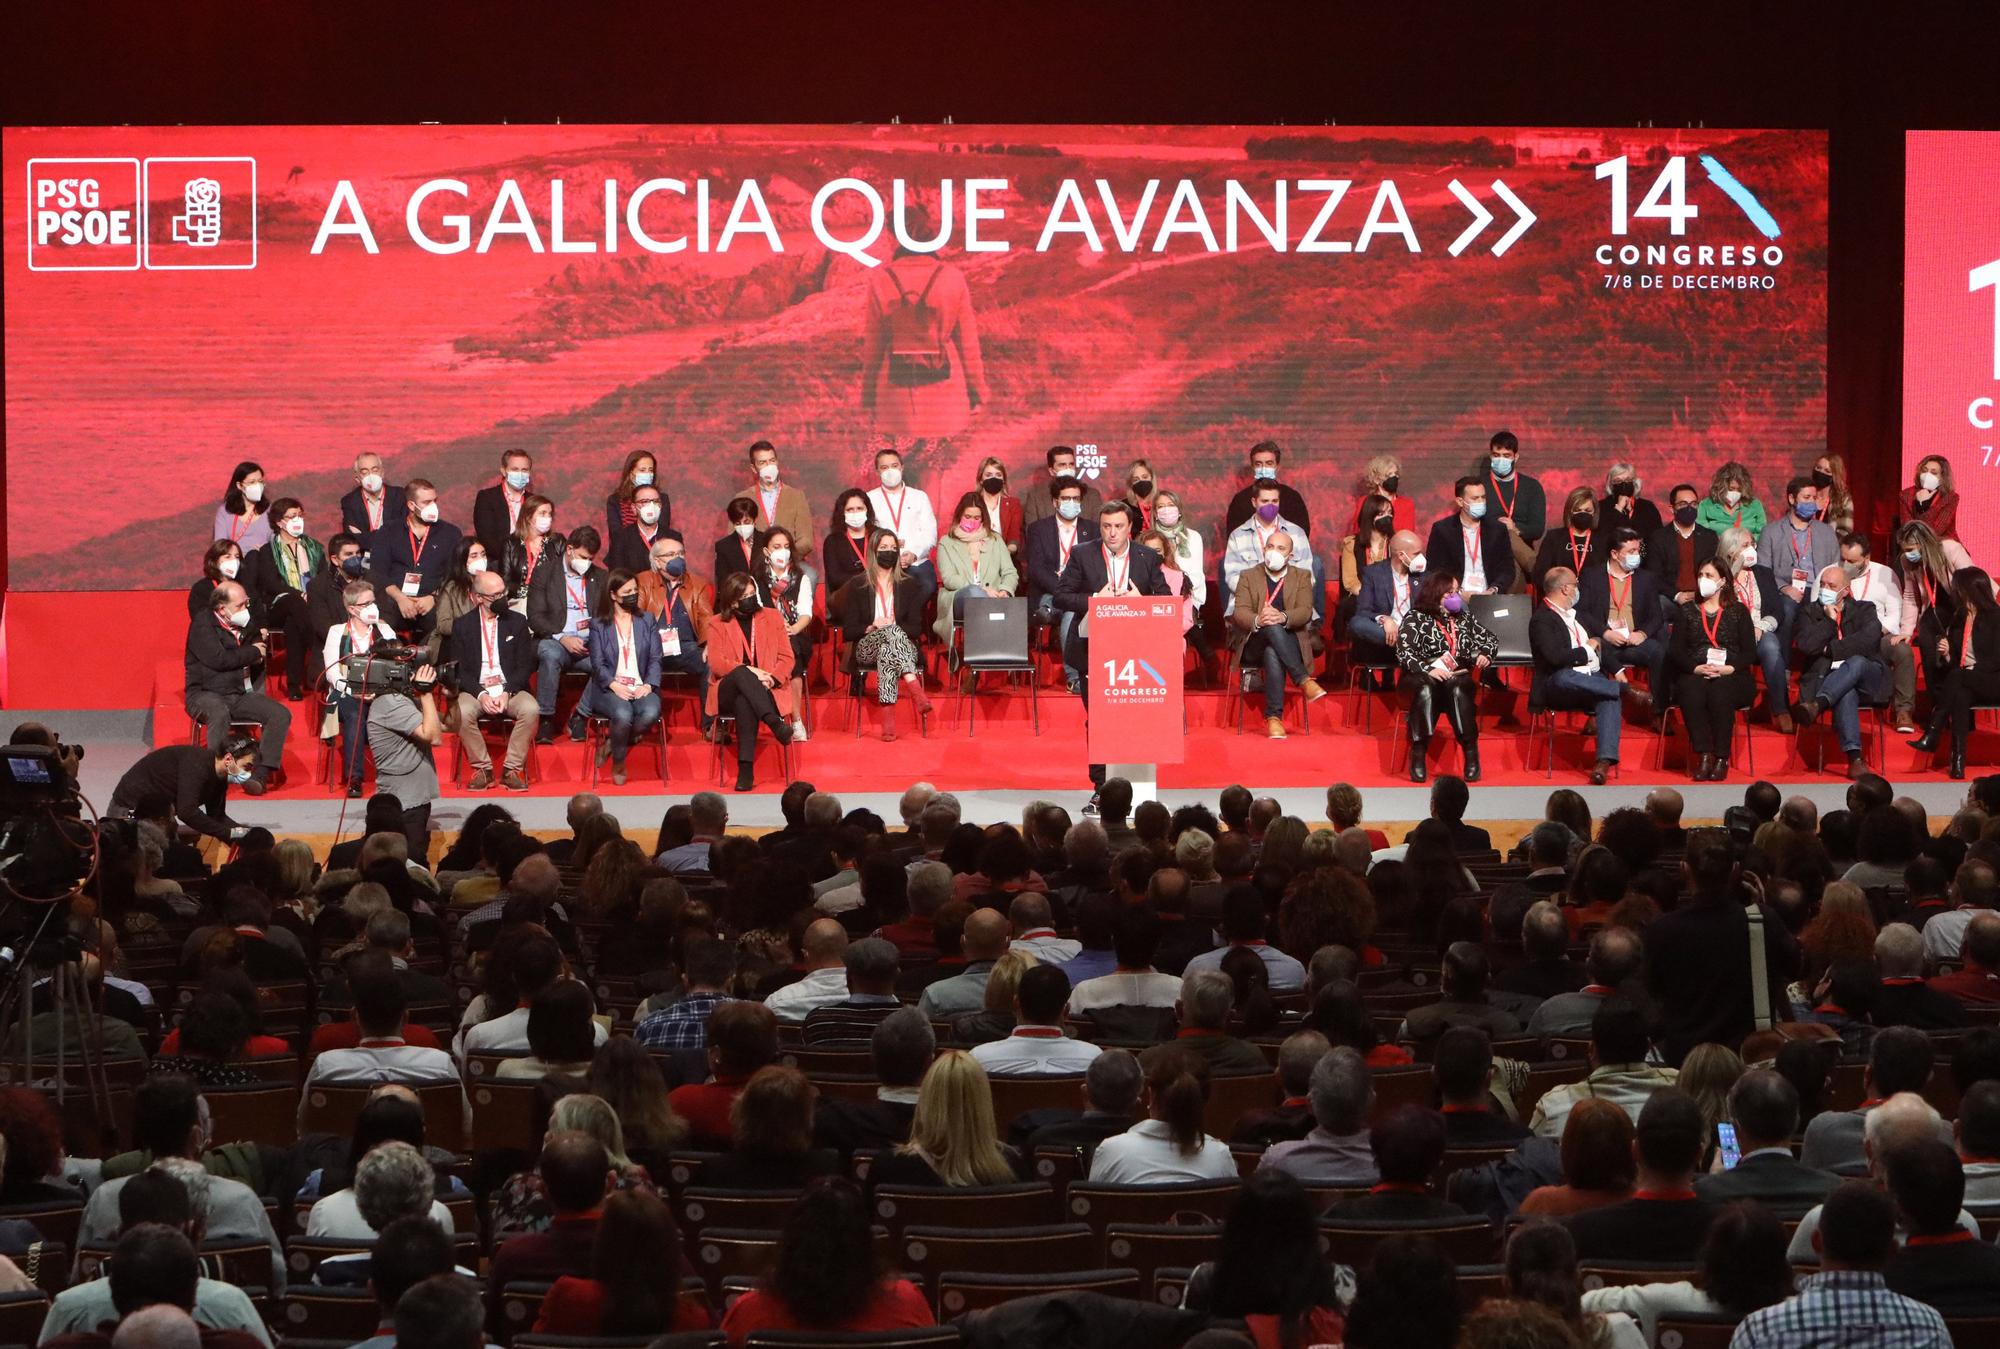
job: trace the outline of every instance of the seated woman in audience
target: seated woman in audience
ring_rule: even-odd
[[[644,852],[635,841],[621,837],[598,848],[585,869],[574,899],[568,905],[573,917],[590,922],[626,924],[633,919],[636,907],[634,890],[648,863]]]
[[[707,714],[734,717],[739,764],[736,791],[749,791],[754,785],[754,755],[759,725],[766,726],[781,746],[793,740],[791,683],[795,663],[789,636],[779,612],[760,606],[755,581],[745,569],[719,582],[715,616],[709,624],[707,654],[710,676],[706,705]]]
[[[483,543],[476,536],[467,534],[454,548],[445,576],[434,596],[432,654],[436,655],[448,639],[455,622],[475,607],[472,578],[492,568]]]
[[[619,1121],[629,1158],[649,1171],[665,1174],[670,1152],[687,1144],[687,1123],[674,1114],[659,1063],[632,1036],[613,1036],[593,1055],[588,1076],[589,1091],[605,1101]]]
[[[1632,1147],[1636,1135],[1631,1116],[1614,1101],[1593,1097],[1577,1101],[1564,1125],[1560,1148],[1563,1184],[1532,1189],[1518,1208],[1522,1216],[1560,1218],[1630,1199],[1637,1169]]]
[[[252,1023],[240,1000],[223,987],[212,983],[196,995],[184,1010],[181,1023],[163,1039],[151,1069],[154,1073],[185,1074],[206,1087],[247,1086],[262,1080],[256,1072],[236,1064],[234,1060],[290,1054],[291,1046],[278,1037],[256,1036],[257,1044],[253,1047]]]
[[[994,456],[986,456],[979,465],[973,494],[979,498],[986,520],[987,527],[1003,541],[1010,553],[1017,558],[1024,539],[1024,508],[1020,499],[1010,491],[1008,471],[1000,459]]]
[[[1877,929],[1869,901],[1861,889],[1841,881],[1825,886],[1818,911],[1798,935],[1800,951],[1799,978],[1794,1002],[1808,1009],[1814,1004],[1820,983],[1838,963],[1873,960]]]
[[[1146,1070],[1146,1085],[1140,1102],[1148,1117],[1100,1144],[1093,1156],[1088,1179],[1094,1183],[1143,1184],[1206,1179],[1234,1179],[1240,1172],[1227,1144],[1205,1133],[1203,1125],[1210,1075],[1205,1059],[1167,1044],[1141,1058]]]
[[[918,645],[926,596],[922,581],[907,574],[900,561],[901,547],[894,533],[877,529],[863,547],[864,560],[858,577],[838,595],[838,617],[843,638],[850,646],[851,677],[858,686],[869,669],[877,674],[877,699],[882,709],[884,740],[896,738],[897,708],[900,697],[907,694],[916,705],[920,718],[929,718],[932,706],[926,691]]]
[[[1743,1061],[1735,1051],[1724,1045],[1710,1042],[1697,1045],[1689,1051],[1681,1066],[1677,1086],[1692,1097],[1701,1111],[1708,1143],[1702,1162],[1704,1171],[1713,1159],[1717,1124],[1733,1121],[1729,1105],[1730,1092],[1745,1070]]]
[[[1765,506],[1755,497],[1750,471],[1738,461],[1727,461],[1715,471],[1708,493],[1697,506],[1697,524],[1719,534],[1728,529],[1744,529],[1753,539],[1761,534],[1767,521]]]
[[[1332,1266],[1320,1256],[1316,1209],[1300,1183],[1288,1173],[1262,1169],[1247,1179],[1228,1211],[1216,1257],[1195,1267],[1183,1292],[1182,1308],[1246,1322],[1253,1342],[1260,1347],[1339,1343],[1344,1330]]]
[[[775,526],[762,535],[758,562],[751,572],[756,582],[758,602],[766,609],[776,611],[782,622],[793,653],[793,673],[789,684],[794,709],[802,709],[805,678],[809,670],[814,644],[811,629],[814,620],[813,577],[794,562],[798,552],[791,534],[782,526]],[[807,738],[801,711],[794,710],[792,726],[794,739],[803,740]]]
[[[1401,1046],[1381,1039],[1360,989],[1351,980],[1333,980],[1317,990],[1312,1007],[1300,1025],[1300,1029],[1316,1031],[1326,1037],[1330,1047],[1346,1046],[1361,1054],[1370,1069],[1406,1067],[1414,1061],[1411,1053]]]
[[[672,946],[687,895],[680,881],[644,864],[640,865],[626,875],[627,894],[635,886],[638,892],[636,907],[628,901],[612,907],[622,924],[629,917],[630,927],[621,927],[619,941],[599,943],[596,973],[637,978],[642,989],[655,992],[668,987],[677,967]]]
[[[1651,1341],[1630,1316],[1621,1311],[1585,1311],[1580,1301],[1582,1292],[1575,1242],[1567,1229],[1554,1221],[1537,1220],[1516,1229],[1506,1242],[1504,1261],[1505,1290],[1509,1297],[1548,1308],[1574,1333],[1579,1344],[1597,1349],[1648,1349]]]
[[[644,486],[657,486],[657,461],[653,452],[635,449],[626,456],[618,483],[605,502],[606,540],[615,537],[619,530],[634,523],[637,517],[634,499],[637,488]],[[661,514],[658,522],[661,529],[671,529],[671,502],[663,487],[660,494]]]
[[[1200,634],[1199,614],[1206,604],[1207,594],[1204,542],[1200,533],[1188,522],[1180,492],[1162,489],[1155,494],[1155,508],[1150,532],[1156,532],[1164,543],[1163,560],[1172,590],[1190,597],[1196,615],[1195,630],[1191,637],[1199,654],[1207,656],[1206,638]],[[1176,577],[1186,579],[1185,588],[1176,582]]]
[[[597,749],[598,767],[610,760],[614,785],[626,782],[626,758],[632,742],[645,738],[662,714],[659,686],[662,672],[659,627],[653,616],[640,610],[637,578],[630,572],[615,569],[605,580],[589,629],[591,684],[587,697],[594,713],[608,720],[608,733]]]
[[[305,507],[296,498],[284,497],[273,503],[268,514],[274,528],[267,543],[248,553],[245,564],[251,589],[268,625],[275,631],[282,631],[286,642],[286,691],[294,702],[306,696],[306,654],[325,634],[311,632],[305,590],[326,567],[325,547],[306,533]]]
[[[733,1149],[704,1166],[699,1183],[705,1188],[752,1190],[797,1190],[816,1177],[840,1174],[841,1162],[835,1151],[813,1148],[815,1089],[799,1069],[773,1064],[755,1072],[729,1107]]]
[[[559,979],[533,997],[527,1021],[528,1056],[501,1060],[495,1070],[495,1077],[513,1080],[558,1077],[582,1078],[589,1070],[595,1048],[592,998],[588,987],[576,979]]]
[[[1922,523],[1938,538],[1957,541],[1956,516],[1960,499],[1956,491],[1949,459],[1941,455],[1931,454],[1918,461],[1913,471],[1911,484],[1899,494],[1897,522],[1899,528],[1907,523]]]
[[[244,461],[235,465],[221,505],[215,511],[213,538],[235,542],[245,554],[269,544],[272,534],[272,524],[265,499],[266,487],[264,471],[254,462]]]
[[[1455,1263],[1435,1242],[1421,1235],[1399,1234],[1383,1238],[1376,1246],[1370,1266],[1358,1272],[1354,1295],[1345,1317],[1344,1349],[1452,1349],[1457,1344],[1463,1304]]]
[[[935,555],[939,586],[935,632],[941,642],[950,645],[953,629],[963,620],[964,600],[974,596],[1009,597],[1019,592],[1020,576],[1004,539],[989,525],[979,492],[964,493],[939,540]]]
[[[304,1233],[309,1237],[327,1240],[372,1241],[380,1230],[399,1217],[426,1215],[449,1235],[454,1231],[450,1209],[434,1198],[436,1183],[434,1168],[417,1148],[401,1140],[379,1142],[361,1157],[354,1169],[353,1184],[316,1201],[309,1213]]]
[[[1799,1130],[1802,1135],[1806,1125],[1823,1110],[1824,1093],[1832,1066],[1826,1054],[1812,1040],[1788,1039],[1777,1047],[1770,1066],[1792,1084],[1800,1099]]]
[[[1530,574],[1531,594],[1541,595],[1545,576],[1555,567],[1564,567],[1582,576],[1590,565],[1603,566],[1608,531],[1598,529],[1598,505],[1589,487],[1578,487],[1569,493],[1563,507],[1559,529],[1554,521],[1540,541]]]
[[[627,1154],[622,1120],[607,1101],[595,1095],[574,1093],[559,1098],[550,1114],[547,1133],[575,1131],[587,1134],[603,1146],[616,1176],[615,1189],[620,1192],[635,1191],[656,1196],[659,1192],[648,1169]],[[510,1176],[491,1196],[489,1222],[493,1244],[518,1233],[547,1231],[553,1218],[553,1208],[541,1176],[533,1169]]]
[[[425,1113],[412,1088],[395,1083],[376,1087],[356,1116],[353,1131],[342,1156],[310,1171],[294,1197],[297,1202],[310,1204],[350,1187],[361,1159],[383,1142],[400,1141],[419,1149],[437,1171],[434,1189],[439,1197],[453,1199],[469,1197],[471,1191],[453,1173],[437,1169],[455,1161],[455,1153],[428,1145]],[[318,1150],[321,1141],[338,1142],[329,1136],[314,1135],[306,1146]]]
[[[225,538],[212,542],[205,551],[202,567],[202,575],[191,584],[186,598],[190,618],[211,612],[213,594],[216,588],[225,581],[238,581],[242,580],[243,550],[235,541]],[[256,622],[253,602],[253,627]]]
[[[1937,632],[1936,610],[1919,626],[1918,637],[1942,664],[1939,680],[1931,686],[1936,706],[1925,734],[1909,743],[1926,754],[1936,751],[1942,741],[1949,753],[1949,776],[1960,781],[1965,777],[1966,746],[1974,725],[1973,708],[2000,702],[2000,601],[1995,598],[1992,579],[1985,569],[1964,566],[1952,575],[1953,623],[1944,633]]]
[[[43,1093],[20,1087],[0,1087],[0,1165],[0,1206],[82,1202],[80,1192],[62,1180],[65,1167],[64,1135],[62,1121]]]
[[[533,1328],[535,1334],[574,1337],[641,1337],[709,1329],[714,1321],[704,1294],[675,1294],[677,1280],[666,1275],[684,1266],[679,1229],[667,1205],[656,1196],[623,1191],[606,1199],[596,1233],[589,1277],[562,1275],[549,1288]]]
[[[1230,1032],[1243,1037],[1267,1036],[1275,1032],[1279,1021],[1279,1010],[1270,992],[1269,968],[1255,950],[1248,947],[1236,946],[1225,952],[1220,964],[1221,972],[1230,978],[1233,991]]]
[[[1737,1322],[1753,1312],[1785,1300],[1793,1294],[1794,1272],[1786,1256],[1787,1238],[1783,1224],[1771,1208],[1753,1201],[1740,1201],[1724,1207],[1709,1226],[1698,1255],[1695,1280],[1600,1287],[1581,1294],[1581,1309],[1588,1314],[1624,1313],[1637,1321],[1645,1343],[1657,1343],[1659,1318],[1675,1316],[1724,1317]]]
[[[924,1074],[908,1142],[877,1160],[870,1174],[870,1184],[962,1188],[1015,1183],[1019,1159],[998,1141],[988,1077],[979,1064],[963,1051],[951,1050],[941,1054]]]
[[[807,1330],[846,1333],[896,1330],[936,1324],[927,1300],[913,1283],[887,1276],[878,1262],[868,1206],[859,1188],[844,1179],[828,1178],[813,1183],[785,1217],[771,1273],[732,1305],[722,1320],[722,1330],[732,1347],[761,1331]]]
[[[982,1010],[957,1014],[951,1018],[953,1043],[963,1047],[1004,1039],[1010,1035],[1015,1025],[1015,1001],[1022,976],[1039,962],[1034,953],[1012,948],[995,961],[984,990]]]
[[[1339,540],[1340,572],[1344,602],[1359,599],[1363,573],[1370,565],[1390,559],[1390,539],[1395,531],[1393,511],[1387,498],[1379,494],[1368,494],[1360,503],[1355,531]]]
[[[1408,700],[1409,773],[1412,783],[1428,780],[1427,748],[1440,713],[1446,717],[1462,749],[1464,758],[1463,779],[1469,783],[1480,779],[1476,706],[1476,680],[1490,665],[1499,645],[1491,632],[1465,612],[1458,577],[1442,568],[1425,572],[1411,610],[1397,635],[1396,658],[1403,671]]]
[[[850,583],[867,572],[870,542],[876,526],[866,492],[849,486],[836,496],[829,517],[829,532],[824,541],[821,556],[822,578],[828,598],[829,612],[833,612],[834,598]]]
[[[508,603],[519,612],[524,612],[531,587],[544,568],[563,566],[565,552],[562,535],[555,531],[555,504],[546,497],[531,492],[525,495],[513,530],[502,543],[500,558],[487,557],[487,569],[498,569],[507,586]]]
[[[1751,672],[1758,638],[1751,610],[1741,600],[1740,586],[1729,575],[1721,554],[1700,564],[1696,578],[1700,598],[1683,605],[1672,631],[1668,658],[1675,694],[1688,733],[1693,781],[1723,781],[1726,777],[1733,743],[1735,715],[1754,701],[1754,684]]]

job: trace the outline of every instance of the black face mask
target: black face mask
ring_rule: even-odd
[[[340,567],[341,572],[348,577],[357,579],[366,575],[367,571],[367,560],[362,556],[356,555],[343,560]]]
[[[1811,480],[1816,487],[1824,489],[1833,485],[1834,479],[1832,474],[1814,469],[1811,475]]]
[[[898,562],[899,554],[893,551],[879,551],[876,555],[876,560],[879,568],[883,570],[892,570]]]
[[[981,486],[986,493],[996,495],[1004,489],[1004,480],[997,477],[990,477],[982,480]]]
[[[1392,495],[1399,491],[1400,483],[1400,474],[1389,476],[1382,480],[1381,486],[1383,491]]]
[[[1579,511],[1571,514],[1569,522],[1573,530],[1580,532],[1588,531],[1593,528],[1595,521],[1595,514]]]
[[[1676,523],[1683,526],[1694,524],[1697,518],[1697,507],[1693,504],[1685,504],[1676,508],[1674,512],[1674,518]]]
[[[619,608],[628,613],[636,614],[639,610],[639,597],[635,594],[618,596],[616,601]]]
[[[1130,489],[1133,495],[1142,499],[1150,495],[1153,490],[1154,485],[1151,480],[1138,480],[1131,483]]]
[[[1633,497],[1636,493],[1636,482],[1628,480],[1623,480],[1611,484],[1610,493],[1613,497]]]
[[[741,616],[748,617],[754,614],[761,607],[754,593],[747,593],[737,602],[736,611]]]

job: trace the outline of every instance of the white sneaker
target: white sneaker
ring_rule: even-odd
[[[793,743],[806,742],[809,738],[805,724],[801,718],[794,718],[792,723],[793,737]]]

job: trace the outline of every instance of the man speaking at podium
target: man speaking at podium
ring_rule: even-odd
[[[1057,609],[1085,616],[1072,627],[1065,652],[1065,663],[1084,672],[1083,691],[1087,710],[1091,689],[1099,675],[1090,664],[1087,614],[1093,597],[1167,596],[1171,593],[1163,574],[1161,557],[1149,548],[1133,546],[1133,508],[1122,500],[1107,501],[1098,513],[1100,539],[1096,545],[1075,547],[1060,577],[1054,602]],[[1092,763],[1089,768],[1093,789],[1102,785],[1106,774],[1103,763]]]

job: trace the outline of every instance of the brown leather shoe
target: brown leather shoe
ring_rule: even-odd
[[[1308,703],[1315,702],[1327,696],[1327,691],[1315,679],[1307,678],[1300,686],[1301,693]]]
[[[504,788],[510,791],[525,792],[528,786],[523,775],[519,770],[511,769],[505,769],[502,774],[501,781]]]
[[[1864,757],[1858,752],[1852,752],[1847,755],[1847,776],[1852,780],[1858,780],[1867,774],[1870,770]]]
[[[1615,765],[1612,761],[1599,759],[1593,766],[1590,772],[1589,779],[1592,785],[1601,786],[1605,784],[1610,771]]]
[[[1268,739],[1284,739],[1289,737],[1282,720],[1277,717],[1266,717]]]
[[[1795,727],[1792,717],[1789,712],[1781,711],[1775,714],[1773,721],[1774,727],[1780,734],[1788,736],[1795,734]]]
[[[468,790],[475,791],[483,791],[491,788],[494,780],[490,766],[477,769],[473,774],[468,784]]]

